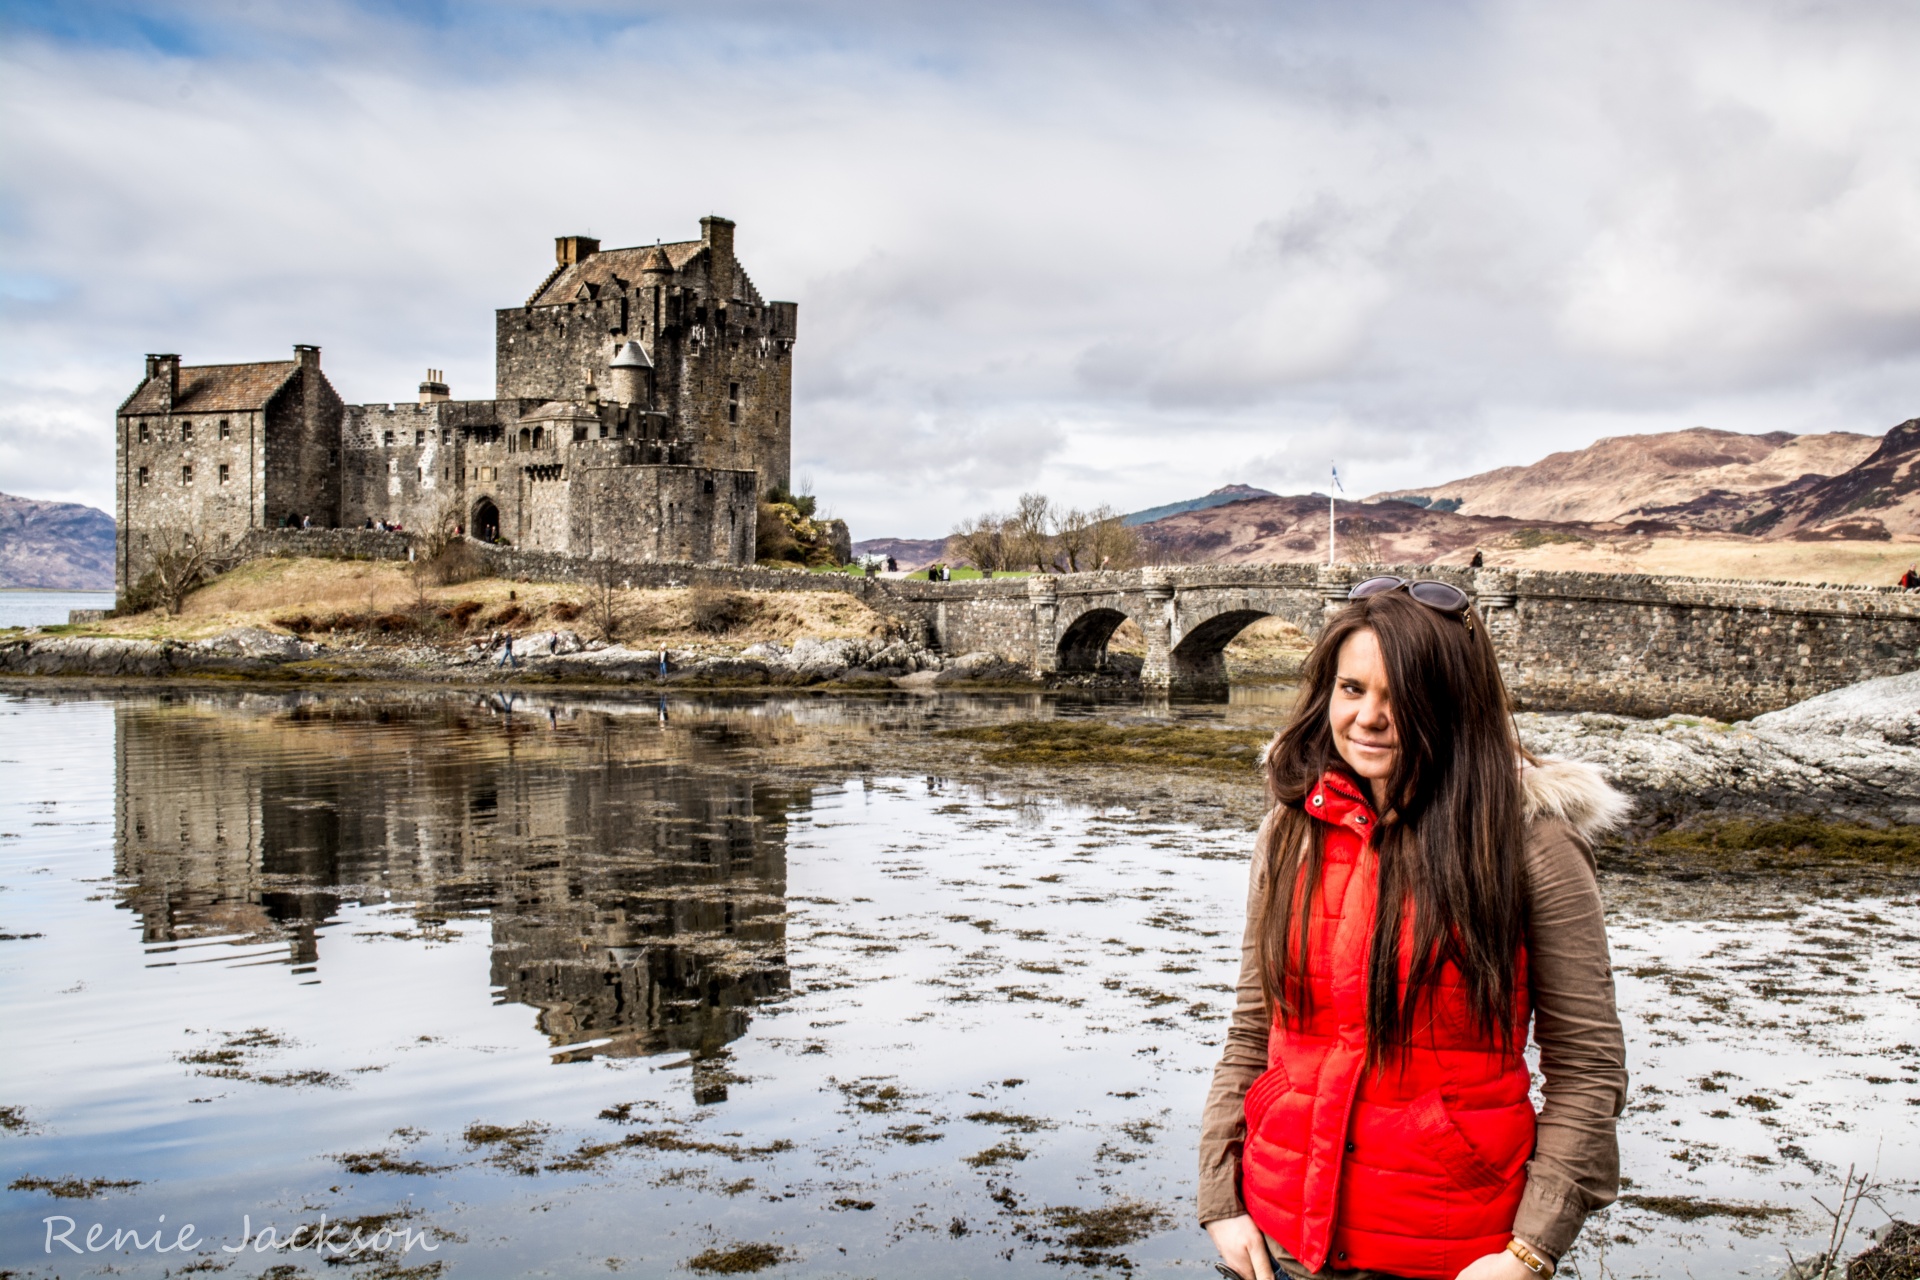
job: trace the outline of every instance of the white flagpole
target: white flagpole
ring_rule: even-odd
[[[1328,563],[1329,568],[1335,567],[1335,501],[1334,492],[1337,485],[1337,464],[1330,464],[1332,478],[1329,491]]]

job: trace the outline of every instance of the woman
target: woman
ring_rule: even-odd
[[[1256,846],[1236,1008],[1202,1121],[1199,1215],[1227,1266],[1249,1280],[1323,1275],[1353,1280],[1522,1280],[1551,1273],[1589,1213],[1613,1201],[1619,1177],[1614,1125],[1625,1099],[1624,1053],[1589,836],[1613,824],[1627,805],[1589,765],[1529,759],[1519,746],[1494,652],[1464,593],[1444,583],[1378,578],[1359,584],[1314,647],[1293,721],[1270,745],[1265,765],[1272,808]],[[1524,1053],[1530,1021],[1540,1052],[1545,1106],[1535,1115]]]

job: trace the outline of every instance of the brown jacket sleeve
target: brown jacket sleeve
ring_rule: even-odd
[[[1544,1098],[1526,1190],[1514,1224],[1514,1233],[1557,1259],[1567,1251],[1588,1215],[1614,1201],[1620,1181],[1616,1123],[1628,1093],[1624,1038],[1617,1012],[1603,907],[1591,848],[1563,821],[1539,821],[1530,827],[1525,856],[1528,881],[1530,982]]]
[[[1556,1258],[1564,1254],[1589,1214],[1614,1201],[1619,1175],[1615,1122],[1627,1096],[1624,1039],[1615,1007],[1611,967],[1595,866],[1589,847],[1562,821],[1541,821],[1530,826],[1525,853],[1530,917],[1530,982],[1545,1101],[1538,1120],[1536,1146],[1513,1232]],[[1268,1021],[1255,960],[1253,923],[1258,917],[1263,876],[1257,857],[1250,873],[1248,917],[1234,1009],[1202,1117],[1199,1150],[1198,1216],[1202,1224],[1244,1213],[1239,1184],[1245,1093],[1267,1066]]]
[[[1245,1213],[1239,1192],[1241,1149],[1245,1134],[1243,1099],[1254,1080],[1267,1069],[1268,1019],[1257,966],[1254,928],[1263,894],[1263,865],[1257,853],[1250,870],[1247,921],[1243,934],[1242,957],[1233,1011],[1221,1057],[1216,1067],[1202,1117],[1199,1151],[1198,1215],[1201,1224]]]

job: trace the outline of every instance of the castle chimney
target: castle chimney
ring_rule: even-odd
[[[638,341],[630,340],[619,348],[609,365],[609,387],[611,399],[619,403],[647,407],[651,405],[650,388],[653,365],[645,350]]]
[[[296,363],[303,368],[317,369],[320,364],[320,349],[317,345],[303,344],[294,344],[294,349]]]
[[[178,354],[150,354],[146,356],[146,376],[149,381],[159,378],[165,383],[164,395],[166,408],[169,412],[178,393],[180,358]]]
[[[734,260],[734,221],[715,215],[701,218],[702,239],[709,251],[710,268],[717,301],[723,305],[732,295]]]
[[[424,405],[448,401],[450,397],[449,388],[444,379],[444,371],[428,368],[426,380],[419,384],[419,404]]]
[[[595,238],[577,235],[556,237],[556,258],[559,265],[568,266],[576,264],[598,252],[600,242]]]

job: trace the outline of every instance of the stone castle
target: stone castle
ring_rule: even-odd
[[[454,400],[439,372],[431,369],[415,403],[345,405],[321,371],[319,347],[296,344],[293,360],[189,367],[173,354],[148,355],[144,380],[117,411],[118,592],[124,597],[170,543],[233,547],[253,529],[457,525],[472,537],[583,558],[752,565],[758,497],[790,482],[791,352],[796,336],[796,303],[765,301],[734,255],[734,223],[708,216],[698,240],[603,251],[589,236],[558,237],[555,266],[524,304],[496,312],[496,387],[492,400]]]

